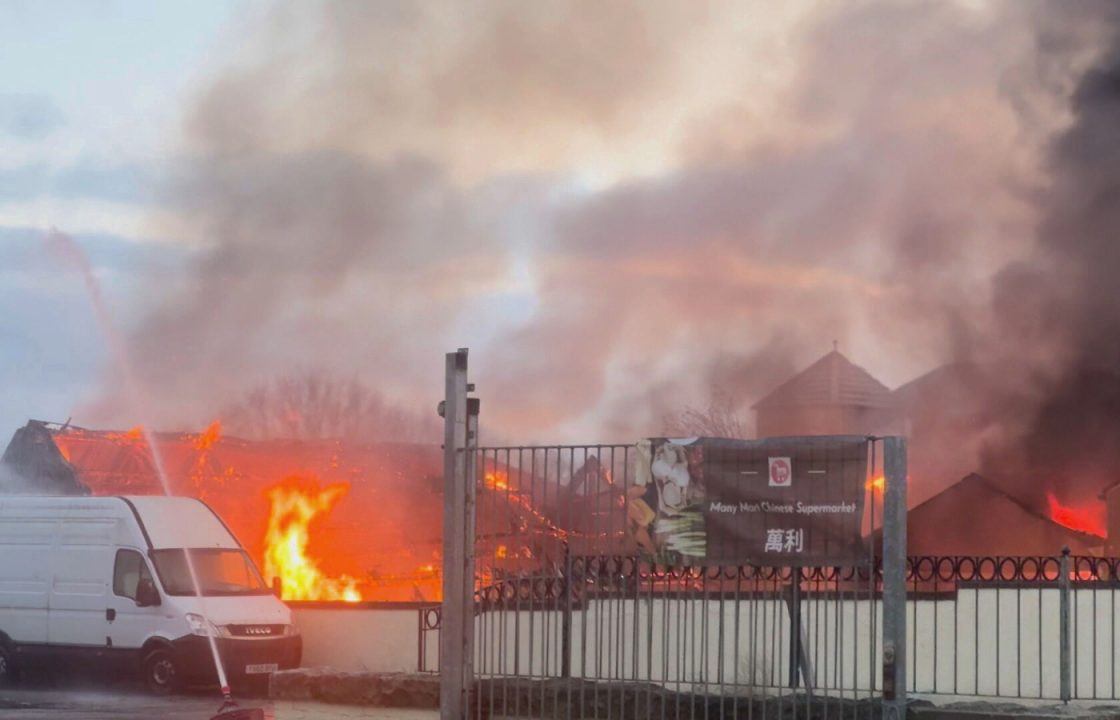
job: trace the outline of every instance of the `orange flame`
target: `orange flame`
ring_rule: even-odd
[[[220,420],[215,420],[194,440],[194,447],[196,450],[205,451],[214,445],[221,438],[221,425]]]
[[[510,503],[519,507],[522,511],[536,520],[542,525],[547,527],[558,537],[567,537],[567,532],[554,524],[543,514],[537,510],[530,498],[523,495],[515,488],[511,488],[508,473],[503,470],[495,470],[483,474],[483,485],[488,489],[497,491],[504,494],[505,499]]]
[[[885,488],[885,475],[879,475],[868,480],[865,486],[868,490],[873,490],[879,493],[883,492]]]
[[[1062,504],[1052,492],[1047,492],[1048,514],[1051,520],[1069,529],[1092,534],[1103,537],[1107,534],[1104,508],[1098,503],[1083,505],[1079,507]]]
[[[336,484],[321,489],[294,476],[268,489],[266,493],[271,505],[265,540],[264,567],[267,577],[280,577],[282,585],[282,595],[284,600],[326,600],[354,602],[362,601],[362,597],[357,588],[358,581],[350,576],[328,577],[319,569],[318,563],[307,554],[310,522],[317,516],[328,513],[349,488],[345,484]]]
[[[508,477],[507,473],[502,471],[485,472],[484,479],[485,486],[491,489],[505,490],[509,488]]]
[[[126,431],[107,432],[107,436],[115,440],[126,441],[142,441],[144,438],[144,429],[142,425],[136,425]],[[72,435],[81,436],[81,431],[71,431]]]

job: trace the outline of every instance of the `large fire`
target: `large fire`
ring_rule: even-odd
[[[336,484],[321,488],[314,481],[297,477],[292,477],[266,490],[270,509],[264,549],[264,570],[268,578],[280,577],[283,600],[319,600],[357,602],[363,600],[358,588],[358,580],[350,576],[328,577],[320,568],[318,562],[309,556],[310,524],[318,516],[327,514],[348,490],[348,485]]]
[[[1048,516],[1055,522],[1067,528],[1104,537],[1107,532],[1105,509],[1101,503],[1083,504],[1079,506],[1066,505],[1060,502],[1052,492],[1047,492]]]
[[[285,600],[431,602],[441,595],[441,516],[430,510],[441,507],[439,473],[443,463],[438,445],[351,443],[335,440],[294,440],[250,441],[227,435],[217,420],[199,433],[154,433],[151,438],[160,445],[172,493],[200,498],[219,514],[263,570],[267,579],[281,578]],[[78,478],[94,495],[138,495],[163,493],[142,428],[96,431],[71,426],[52,428],[52,437],[60,453],[74,468]],[[519,504],[506,509],[512,514],[525,515]],[[495,520],[508,526],[508,516]]]

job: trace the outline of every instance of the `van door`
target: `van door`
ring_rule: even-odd
[[[161,606],[140,606],[137,601],[140,589],[145,583],[155,588],[154,578],[147,560],[139,550],[134,548],[121,548],[116,551],[114,566],[112,591],[108,598],[108,607],[111,619],[108,625],[108,632],[114,648],[137,649],[160,628],[164,621],[165,609]]]
[[[0,630],[15,642],[21,644],[42,644],[48,642],[47,619],[48,596],[51,583],[51,561],[57,522],[50,520],[2,518],[0,522]]]
[[[59,523],[57,538],[51,559],[51,581],[48,615],[48,642],[54,646],[78,646],[86,648],[105,648],[108,644],[106,602],[114,561],[116,519],[66,519]]]

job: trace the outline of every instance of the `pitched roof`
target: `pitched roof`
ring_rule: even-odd
[[[1079,554],[1103,544],[1105,538],[1063,526],[977,473],[971,473],[937,495],[911,508],[908,514],[909,551],[913,554],[982,554],[995,555],[1056,554],[1066,544]]]
[[[975,364],[966,362],[956,362],[940,366],[896,388],[893,393],[897,403],[903,407],[922,407],[936,400],[939,412],[951,410],[957,413],[977,411],[988,379],[980,367]]]
[[[882,408],[892,406],[891,391],[862,368],[854,364],[838,351],[832,350],[805,370],[791,378],[753,405],[753,410],[783,406],[840,405]]]

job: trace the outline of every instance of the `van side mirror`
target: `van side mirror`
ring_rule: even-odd
[[[282,579],[278,576],[274,576],[271,581],[271,589],[274,595],[278,598],[282,598]]]
[[[161,599],[158,591],[155,586],[153,580],[144,578],[140,580],[137,585],[135,602],[138,607],[149,607],[161,605]]]

